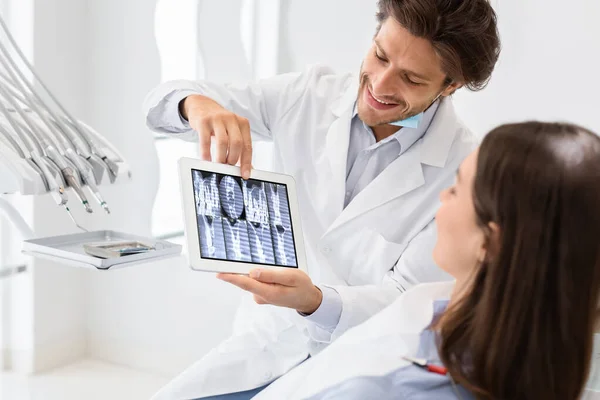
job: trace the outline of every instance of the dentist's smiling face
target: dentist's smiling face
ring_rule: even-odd
[[[459,86],[455,84],[448,85],[445,74],[442,69],[440,60],[430,40],[414,36],[393,18],[389,18],[383,22],[363,63],[360,76],[360,87],[358,95],[358,113],[361,120],[371,127],[386,124],[418,114],[428,108],[438,95],[447,96]]]

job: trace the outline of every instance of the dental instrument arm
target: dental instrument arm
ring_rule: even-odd
[[[55,147],[50,143],[48,139],[33,122],[28,114],[21,109],[21,108],[6,91],[2,85],[0,85],[0,96],[14,109],[24,122],[26,126],[21,130],[26,136],[29,135],[32,141],[37,141],[38,146],[41,148],[46,157],[58,167],[66,183],[73,188],[75,192],[88,212],[93,212],[72,168],[66,161]],[[7,117],[12,119],[13,116],[9,112]],[[4,64],[2,60],[0,56],[0,64]]]
[[[99,156],[106,164],[111,174],[116,178],[118,173],[118,166],[115,160],[111,160],[106,154],[82,128],[79,121],[72,116],[69,112],[53,94],[38,75],[21,50],[9,30],[4,20],[0,17],[0,26],[5,33],[7,38],[20,58],[23,63],[38,82],[43,89],[55,104],[65,115],[70,122],[75,126],[76,130],[87,142],[92,152]],[[42,100],[33,89],[33,88],[25,78],[19,69],[15,66],[22,79],[29,89],[40,103],[44,104]],[[46,107],[48,111],[54,118],[57,122],[62,123],[62,121],[54,114],[50,108]],[[0,46],[3,46],[1,40]]]
[[[71,188],[89,213],[93,211],[87,199],[90,194],[106,212],[110,210],[100,191],[99,185],[116,183],[132,178],[129,166],[115,147],[91,128],[73,117],[48,89],[26,58],[9,31],[4,21],[0,16],[0,36],[4,33],[6,37],[0,37],[0,193],[44,194],[49,192],[58,205],[64,207],[75,224],[82,229],[74,219],[68,206],[67,189]],[[39,86],[48,94],[41,96]]]
[[[42,132],[47,132],[62,157],[73,164],[73,172],[80,175],[83,182],[88,188],[92,195],[106,212],[111,213],[106,202],[98,189],[96,179],[93,173],[92,166],[73,149],[73,142],[63,135],[61,130],[66,131],[73,134],[65,124],[59,127],[59,122],[54,119],[50,120],[52,116],[44,118],[44,110],[40,110],[34,98],[27,98],[21,94],[4,74],[0,73],[0,77],[4,81],[0,81],[0,86],[3,86],[6,92],[23,104],[22,105],[38,112],[42,121],[48,129],[44,131],[39,121],[35,121]]]
[[[34,142],[25,134],[21,130],[21,126],[13,120],[4,103],[0,102],[0,112],[5,118],[15,133],[15,141],[19,140],[21,149],[25,150],[29,153],[29,157],[37,166],[41,170],[46,186],[46,190],[51,192],[58,205],[65,205],[69,199],[64,192],[64,188],[58,183],[53,175],[49,170],[47,166],[43,160],[39,150]]]

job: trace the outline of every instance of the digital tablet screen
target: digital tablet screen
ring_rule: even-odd
[[[290,210],[287,187],[283,184],[251,179],[244,182],[240,177],[193,169],[192,174],[201,258],[261,264],[275,266],[298,267],[296,253],[293,228],[291,223]]]

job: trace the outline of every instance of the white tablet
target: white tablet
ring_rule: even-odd
[[[276,267],[297,268],[306,271],[306,261],[295,184],[291,176],[256,170],[252,170],[250,179],[242,180],[239,167],[220,164],[188,158],[181,158],[179,164],[189,261],[191,268],[195,270],[246,274],[252,269],[258,267]]]

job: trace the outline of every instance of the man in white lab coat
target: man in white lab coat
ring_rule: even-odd
[[[146,99],[147,124],[153,130],[200,142],[201,158],[234,165],[240,161],[243,176],[247,177],[251,168],[252,140],[273,141],[275,171],[295,176],[307,254],[308,274],[295,269],[265,269],[252,271],[251,276],[219,275],[222,279],[253,293],[255,302],[272,306],[245,304],[237,315],[232,336],[160,391],[155,399],[248,398],[349,329],[376,314],[414,284],[450,279],[433,262],[431,253],[435,240],[434,218],[440,191],[451,183],[460,161],[477,145],[477,140],[457,118],[449,96],[463,86],[476,91],[487,83],[497,60],[500,47],[494,11],[486,0],[379,0],[378,30],[358,76],[338,75],[325,66],[314,66],[303,72],[286,74],[241,86],[213,84],[209,82],[172,81],[159,86]],[[216,142],[216,152],[210,155],[211,141]]]

